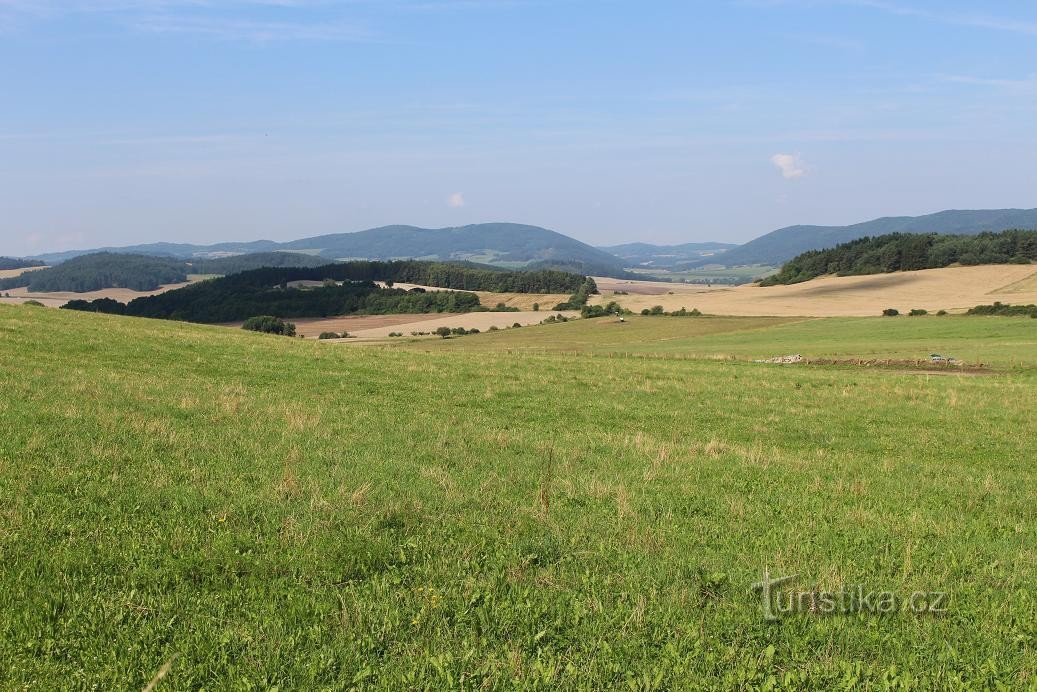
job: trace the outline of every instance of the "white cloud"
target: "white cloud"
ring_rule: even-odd
[[[465,206],[465,200],[463,194],[459,192],[455,192],[450,195],[447,199],[447,205],[452,208],[461,208]]]
[[[788,180],[793,180],[801,178],[805,176],[807,172],[805,163],[798,154],[780,153],[773,155],[770,159],[771,163],[779,169],[783,177]]]

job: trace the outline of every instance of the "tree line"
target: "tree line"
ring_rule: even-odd
[[[30,292],[53,292],[57,291],[86,292],[111,288],[125,288],[140,291],[154,290],[163,285],[187,281],[187,265],[181,260],[139,255],[111,253],[95,253],[74,258],[56,266],[25,273],[20,276],[0,281],[0,290],[26,286]]]
[[[956,264],[964,265],[1026,263],[1037,261],[1037,230],[1008,230],[1000,232],[986,232],[975,235],[914,234],[898,233],[862,238],[824,250],[808,251],[787,262],[778,273],[764,279],[760,285],[794,284],[825,275],[861,275],[946,267]]]
[[[44,266],[43,262],[36,260],[25,259],[5,257],[0,257],[0,270],[12,270],[35,267]]]
[[[270,281],[271,277],[282,276],[277,272],[258,270],[201,282],[179,289],[152,296],[136,298],[127,304],[108,299],[92,301],[76,300],[64,305],[69,309],[102,312],[134,316],[204,323],[217,323],[244,320],[257,315],[270,315],[281,318],[296,317],[327,317],[354,314],[390,314],[444,312],[466,312],[480,309],[479,297],[472,293],[449,291],[421,292],[379,287],[372,282],[345,282],[340,284],[330,279],[318,287],[289,288],[286,281]]]

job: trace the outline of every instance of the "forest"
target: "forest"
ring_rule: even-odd
[[[324,317],[354,314],[387,314],[473,311],[480,308],[479,297],[472,293],[445,291],[421,292],[379,287],[369,281],[346,281],[340,284],[329,278],[322,287],[288,288],[286,281],[269,281],[271,270],[258,270],[201,282],[179,289],[152,296],[137,298],[125,304],[109,299],[92,301],[76,300],[64,305],[66,309],[80,310],[203,323],[216,323],[240,321],[259,315],[269,315],[281,318],[302,317]]]
[[[14,270],[33,267],[44,266],[43,262],[36,260],[31,260],[7,257],[0,257],[0,271]]]
[[[1027,263],[1037,261],[1037,230],[1009,230],[996,233],[988,232],[972,235],[959,235],[896,233],[854,240],[829,249],[805,252],[787,262],[780,271],[760,282],[764,286],[799,283],[824,275],[860,275],[939,268],[957,264],[964,265]]]

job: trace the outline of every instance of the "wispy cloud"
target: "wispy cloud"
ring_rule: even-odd
[[[804,177],[807,172],[806,167],[799,154],[779,153],[774,155],[769,159],[773,165],[778,168],[782,176],[787,180],[794,180]]]

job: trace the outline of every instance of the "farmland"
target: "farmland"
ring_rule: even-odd
[[[711,314],[748,316],[759,315],[832,317],[837,316],[873,316],[890,307],[905,311],[915,308],[961,312],[973,306],[999,300],[1010,303],[1037,303],[1037,269],[1032,265],[979,266],[953,267],[865,276],[825,277],[794,285],[762,287],[751,285],[732,287],[710,287],[659,282],[632,282],[602,278],[597,281],[602,294],[594,300],[598,302],[617,301],[636,312],[658,304],[669,310],[697,308]],[[615,295],[614,291],[626,291],[630,295]]]
[[[1036,320],[1021,318],[632,318],[625,324],[588,320],[457,338],[361,348],[193,325],[18,306],[0,306],[3,432],[0,436],[0,686],[141,688],[163,668],[167,687],[317,687],[845,687],[1027,687],[1037,680],[1034,610],[1037,455],[1037,365]],[[751,586],[765,572],[797,576],[801,589],[833,590],[850,585],[895,593],[945,592],[942,612],[821,616],[805,612],[767,623]],[[750,361],[776,354],[913,356],[933,348],[990,364],[984,377],[922,377],[907,371],[839,366],[773,366]]]

